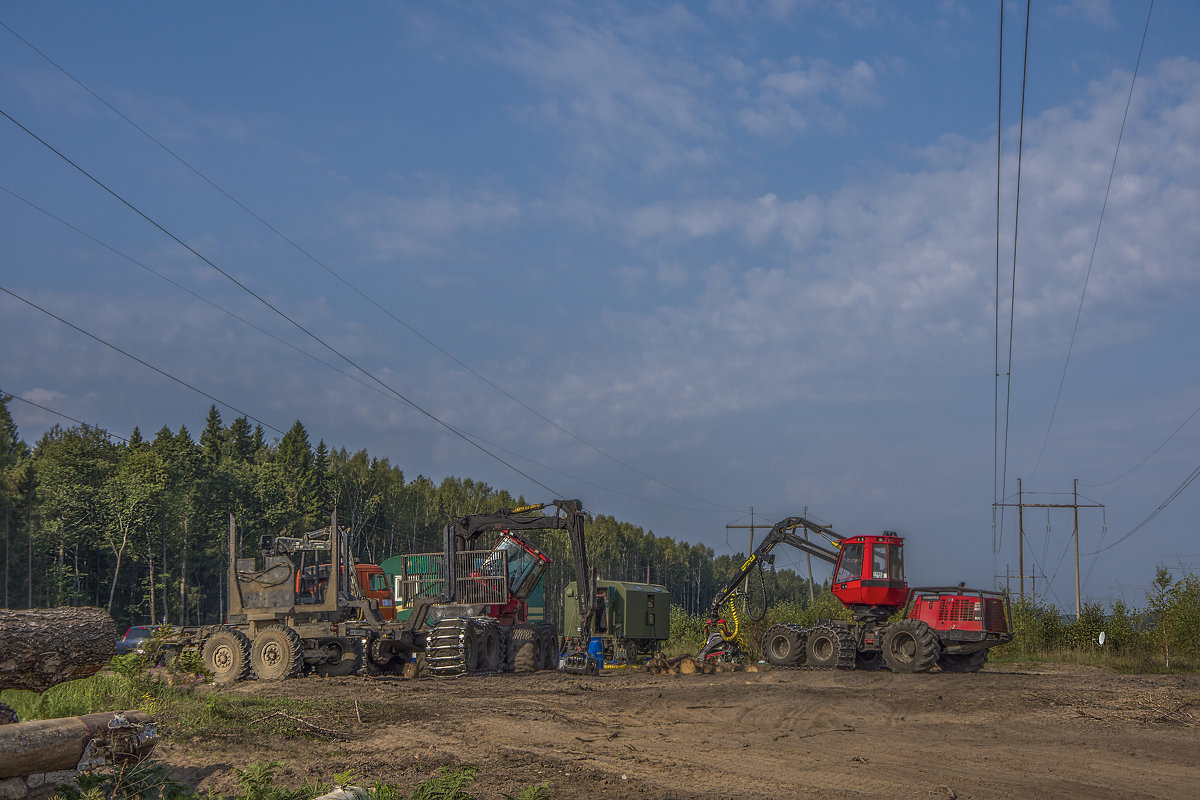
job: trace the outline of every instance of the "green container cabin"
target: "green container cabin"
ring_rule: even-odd
[[[594,633],[602,639],[605,661],[632,663],[641,655],[648,655],[659,651],[670,635],[670,593],[664,586],[643,583],[601,580],[597,582],[597,592],[604,600],[605,612]],[[576,582],[570,582],[565,589],[561,615],[563,636],[568,639],[579,636],[580,624]]]

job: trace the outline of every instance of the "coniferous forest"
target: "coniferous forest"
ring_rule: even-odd
[[[280,439],[270,440],[243,416],[226,424],[214,405],[196,437],[186,425],[162,428],[149,438],[136,428],[123,437],[83,425],[50,428],[35,444],[24,443],[9,411],[9,398],[0,396],[0,602],[8,608],[92,605],[108,609],[120,626],[166,621],[179,625],[210,624],[223,619],[228,513],[236,515],[248,547],[263,533],[294,535],[326,526],[336,506],[339,526],[349,531],[356,560],[375,563],[397,554],[440,550],[443,526],[458,516],[554,499],[521,497],[469,478],[447,477],[436,483],[420,473],[409,478],[401,466],[362,450],[352,453],[319,440],[314,446],[300,420]],[[604,579],[650,581],[668,586],[674,602],[690,613],[701,612],[745,557],[739,553],[717,556],[712,548],[662,536],[604,514],[581,497],[594,516],[586,530],[591,559]],[[555,598],[573,577],[569,545],[562,533],[546,532],[535,542],[556,561],[547,578],[548,598]],[[805,601],[808,584],[788,570],[766,575],[767,596]]]

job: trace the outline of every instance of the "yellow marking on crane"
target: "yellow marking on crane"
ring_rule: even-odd
[[[542,504],[528,505],[512,509],[511,513],[515,514],[527,511],[538,510],[545,508],[546,504]]]
[[[756,559],[757,556],[751,555],[741,567],[741,571],[745,571]]]

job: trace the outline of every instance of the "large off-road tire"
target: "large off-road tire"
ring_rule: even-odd
[[[356,674],[363,664],[363,646],[359,639],[350,638],[329,639],[321,642],[331,653],[330,659],[315,665],[315,670],[321,677],[342,677]]]
[[[476,659],[474,672],[497,672],[501,671],[503,660],[503,653],[501,649],[501,636],[498,625],[494,620],[476,621],[474,633],[476,644]]]
[[[969,654],[960,654],[942,653],[938,660],[938,664],[944,672],[953,673],[974,673],[979,671],[984,665],[989,657],[986,649]]]
[[[806,642],[803,633],[787,623],[774,625],[768,628],[761,641],[761,647],[765,660],[770,664],[777,667],[791,667],[804,665],[805,659]]]
[[[559,650],[556,631],[550,623],[543,622],[539,624],[539,637],[541,645],[541,669],[554,670],[558,669]]]
[[[239,631],[231,629],[221,629],[205,639],[202,649],[202,656],[205,667],[214,674],[214,682],[221,685],[229,684],[249,678],[251,668],[250,643],[247,637]]]
[[[939,653],[939,644],[933,630],[924,622],[914,619],[904,619],[888,627],[883,640],[883,653],[885,661],[890,670],[897,673],[924,673],[930,671],[937,662]]]
[[[542,668],[543,658],[541,637],[538,628],[532,625],[517,625],[513,627],[509,650],[510,654],[509,660],[514,672],[521,673],[528,673],[536,671]]]
[[[806,645],[807,665],[812,668],[821,669],[853,669],[856,651],[853,638],[847,629],[834,625],[821,625],[808,631]]]
[[[280,680],[294,677],[300,674],[303,664],[303,646],[300,638],[294,630],[286,626],[273,626],[259,631],[254,640],[251,650],[251,662],[259,679],[264,680]]]
[[[878,671],[886,669],[886,665],[882,651],[859,651],[855,657],[855,669],[867,671]]]

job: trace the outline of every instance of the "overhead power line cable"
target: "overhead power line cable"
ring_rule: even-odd
[[[1085,555],[1095,555],[1114,548],[1137,533],[1175,500],[1200,474],[1200,465],[1198,465],[1182,483],[1156,508],[1144,519],[1126,534],[1110,544]]]
[[[1200,411],[1200,406],[1197,406],[1189,416],[1160,444],[1150,453],[1133,466],[1120,475],[1106,482],[1095,484],[1083,484],[1093,488],[1106,486],[1121,480],[1142,466],[1167,445]]]
[[[353,368],[392,393],[419,413],[494,460],[554,495],[560,494],[540,481],[501,458],[459,431],[359,365],[254,291],[193,248],[131,203],[19,122],[1,108],[0,114],[93,182],[107,193],[217,272]]]
[[[263,421],[177,377],[117,346],[100,337],[93,334],[57,315],[45,308],[15,293],[0,285],[0,291],[56,320],[61,323],[132,360],[228,409],[282,435],[284,431]]]
[[[1022,71],[1016,190],[1015,200],[1011,292],[1007,363],[1006,374],[1006,389],[1001,486],[1002,493],[1006,492],[1008,450],[1011,408],[1012,368],[1015,319],[1016,283],[1019,232],[1019,220],[1023,146],[1023,131],[1027,76],[1031,6],[1031,0],[1027,0],[1024,51]]]
[[[354,382],[392,401],[400,402],[395,396],[353,374],[348,374],[332,364],[259,326],[237,314],[101,240],[0,184],[0,190],[111,252],[210,306],[309,359],[335,372],[341,377]],[[687,507],[652,499],[609,487],[552,467],[494,443],[475,433],[460,429],[464,434],[481,442],[537,466],[583,484],[611,493],[650,504],[673,509],[703,513],[725,513],[719,509]]]
[[[996,571],[998,554],[1002,545],[1004,508],[1000,507],[1000,526],[997,525],[995,504],[1000,502],[1001,488],[999,484],[999,404],[1000,302],[1001,185],[1001,177],[1003,85],[1004,0],[999,0],[999,34],[998,59],[996,173],[995,238],[995,258],[994,389],[993,452],[993,575]]]
[[[1093,266],[1117,163],[1146,40],[1154,4],[1151,0],[1133,73],[1108,179],[1082,290],[1063,368],[1047,428],[1032,474],[1036,475],[1046,449],[1061,398],[1070,361],[1077,334],[1083,306]]]
[[[0,399],[5,396],[75,423],[86,428],[92,429],[110,438],[118,440],[125,444],[128,444],[128,440],[118,435],[111,433],[102,427],[82,421],[58,411],[8,392],[0,386]]]
[[[499,393],[560,432],[607,459],[643,478],[674,492],[725,511],[742,511],[688,492],[652,476],[586,440],[531,406],[464,362],[387,308],[281,231],[115,107],[96,92],[6,24],[0,21],[2,27],[163,151],[298,252],[364,300],[454,363]]]

